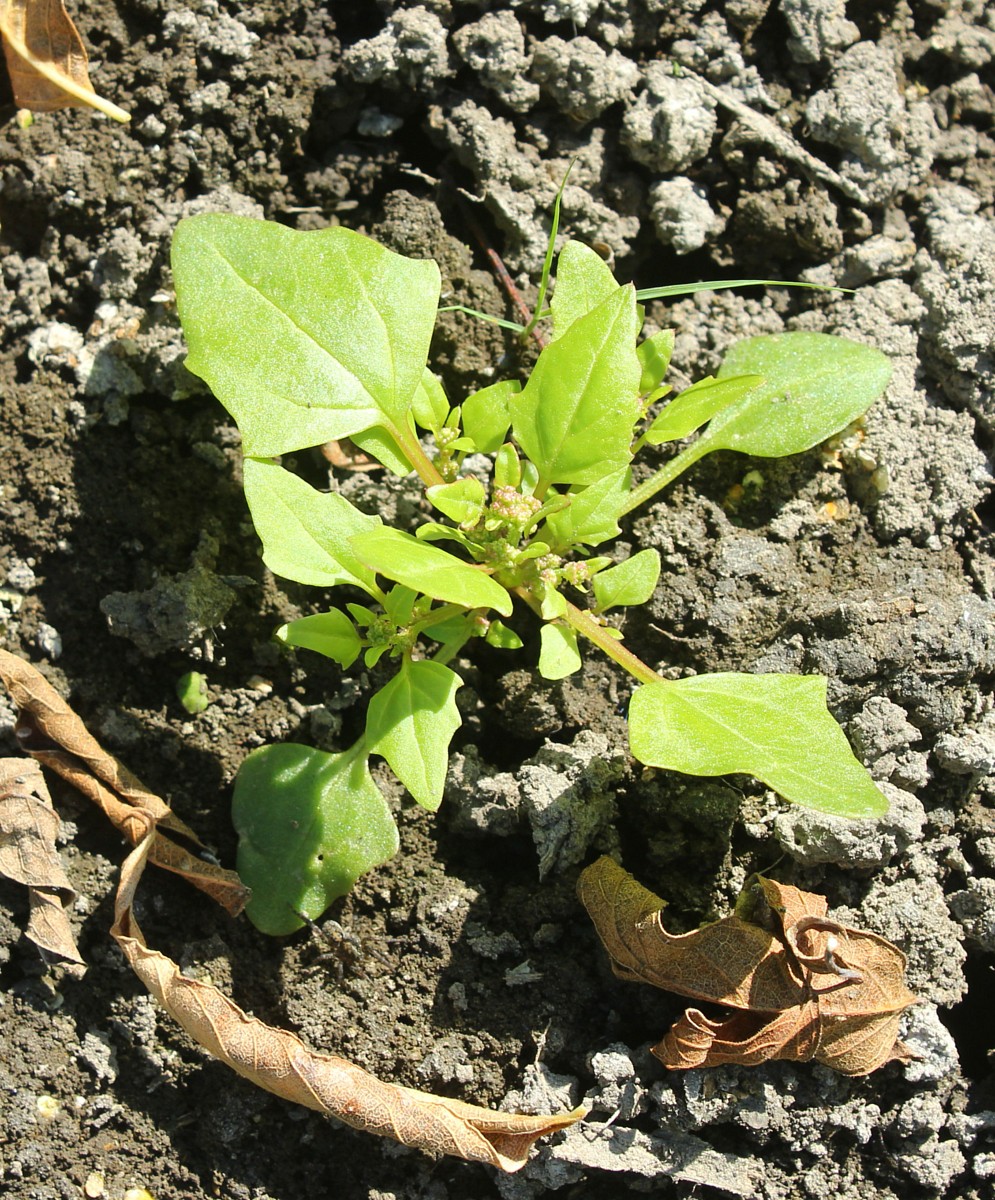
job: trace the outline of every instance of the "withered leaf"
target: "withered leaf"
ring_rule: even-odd
[[[0,758],[0,874],[28,887],[30,908],[26,936],[36,944],[45,956],[59,960],[67,974],[80,978],[87,970],[77,950],[66,909],[76,896],[64,871],[56,846],[59,818],[54,809],[40,768],[29,759]]]
[[[845,927],[826,917],[826,899],[756,875],[747,882],[733,915],[684,935],[667,934],[661,919],[662,901],[606,856],[582,872],[577,891],[612,959],[613,971],[622,978],[642,981],[696,999],[710,1001],[738,1011],[719,1021],[690,1008],[653,1051],[667,1066],[676,1069],[732,1063],[751,1065],[775,1059],[815,1060],[848,1075],[865,1075],[889,1060],[909,1057],[896,1035],[902,1012],[916,1001],[904,984],[905,957],[898,948],[874,934]]]
[[[184,976],[168,957],[148,948],[133,912],[134,893],[148,860],[177,871],[235,913],[245,897],[237,876],[195,859],[162,831],[200,845],[195,836],[161,800],[104,751],[65,702],[32,666],[0,649],[0,676],[22,712],[16,730],[24,748],[40,761],[52,767],[94,800],[135,846],[124,863],[115,902],[115,922],[111,931],[136,974],[185,1031],[211,1054],[254,1083],[279,1096],[336,1117],[357,1128],[394,1139],[412,1147],[487,1163],[508,1172],[520,1169],[536,1139],[570,1125],[586,1114],[584,1108],[545,1117],[504,1113],[386,1083],[344,1059],[312,1052],[295,1036],[248,1015],[215,987]]]
[[[146,834],[147,822],[143,814],[150,814],[158,823],[150,858],[156,865],[179,874],[213,898],[235,916],[244,906],[248,894],[235,872],[227,871],[200,855],[204,847],[194,832],[156,795],[150,791],[98,743],[71,708],[35,668],[14,655],[0,649],[0,677],[20,712],[15,732],[23,748],[39,762],[53,770],[95,803],[129,842],[135,844]]]
[[[169,958],[148,948],[132,911],[133,896],[151,844],[151,834],[126,858],[116,899],[113,934],[136,973],[183,1029],[211,1054],[260,1087],[288,1100],[336,1117],[354,1127],[421,1149],[487,1163],[509,1172],[521,1168],[535,1139],[574,1123],[584,1115],[585,1109],[549,1116],[506,1114],[384,1082],[344,1059],[312,1052],[295,1036],[248,1015],[212,985],[185,977]]]
[[[62,0],[0,0],[0,32],[15,102],[18,107],[36,112],[48,112],[67,107],[91,107],[118,121],[126,122],[131,119],[127,112],[96,94],[89,79],[87,55],[78,31],[67,13]]]

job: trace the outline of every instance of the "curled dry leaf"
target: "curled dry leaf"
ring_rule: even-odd
[[[113,934],[136,973],[183,1029],[211,1054],[254,1083],[280,1097],[336,1117],[354,1127],[421,1149],[487,1163],[509,1172],[521,1168],[535,1139],[572,1124],[584,1114],[583,1109],[551,1116],[531,1116],[502,1113],[384,1082],[342,1058],[312,1052],[295,1036],[248,1015],[212,985],[185,977],[169,958],[147,947],[132,910],[134,893],[151,844],[151,833],[129,856],[124,865],[116,901]]]
[[[36,944],[45,956],[59,960],[68,974],[80,979],[87,969],[76,948],[66,909],[76,896],[63,869],[56,847],[59,819],[54,809],[41,771],[37,764],[25,759],[0,758],[0,874],[28,887],[30,908],[26,936]]]
[[[67,107],[91,107],[118,121],[126,122],[131,119],[127,112],[96,94],[89,79],[87,55],[81,39],[61,0],[0,0],[0,32],[15,102],[18,107],[36,112],[48,112]]]
[[[214,1056],[257,1085],[285,1099],[334,1116],[348,1124],[419,1149],[484,1162],[509,1172],[522,1167],[535,1140],[580,1120],[586,1109],[548,1116],[502,1113],[384,1082],[346,1060],[310,1051],[297,1037],[248,1015],[214,986],[183,976],[174,961],[147,946],[133,912],[134,893],[148,860],[176,871],[234,912],[244,903],[244,892],[235,874],[194,859],[171,839],[178,836],[199,846],[196,838],[159,797],[149,791],[97,743],[70,708],[34,668],[12,655],[0,650],[0,675],[21,711],[16,731],[25,750],[82,789],[135,845],[123,866],[115,904],[115,923],[111,931],[138,977],[189,1035]]]
[[[776,1059],[815,1060],[848,1075],[864,1075],[893,1059],[906,1060],[910,1055],[897,1036],[901,1013],[916,1001],[904,984],[905,957],[897,947],[872,933],[848,928],[828,918],[825,898],[756,875],[748,881],[731,916],[684,935],[669,935],[661,921],[663,902],[605,856],[582,872],[577,890],[621,978],[642,981],[695,999],[710,1001],[734,1010],[731,1016],[713,1020],[695,1008],[688,1009],[653,1052],[672,1070],[732,1063],[749,1066]]]
[[[65,701],[34,667],[14,655],[0,649],[0,677],[20,712],[15,731],[21,746],[38,761],[53,770],[95,803],[129,842],[136,844],[147,832],[147,822],[142,814],[150,814],[158,823],[150,858],[154,864],[184,876],[190,883],[204,891],[234,915],[243,909],[248,893],[235,873],[221,868],[204,855],[204,846],[194,832],[172,812],[162,799],[150,791],[97,742]]]

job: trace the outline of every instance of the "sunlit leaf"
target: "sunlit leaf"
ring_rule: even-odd
[[[361,648],[361,641],[352,622],[345,613],[337,609],[327,611],[291,621],[279,627],[274,634],[276,639],[289,647],[309,649],[332,659],[345,669],[352,665],[358,656]]]
[[[888,803],[852,752],[843,732],[826,708],[826,679],[816,676],[722,673],[643,685],[634,692],[629,709],[629,737],[633,755],[643,764],[700,776],[742,773],[752,775],[791,801],[840,816],[863,818],[883,815]]]

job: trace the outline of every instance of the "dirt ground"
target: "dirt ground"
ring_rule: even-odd
[[[677,331],[677,384],[705,375],[737,337],[789,328],[838,332],[877,345],[893,358],[894,380],[859,431],[782,464],[723,453],[706,460],[622,531],[621,552],[655,545],[665,565],[653,602],[627,619],[626,640],[641,657],[671,676],[716,669],[820,672],[829,677],[830,706],[893,804],[882,821],[850,825],[790,809],[749,779],[699,780],[641,771],[625,750],[626,679],[592,655],[583,672],[557,685],[533,682],[526,657],[484,650],[461,662],[463,716],[444,807],[432,817],[391,783],[403,850],[332,911],[366,948],[361,957],[309,933],[270,940],[170,878],[146,878],[139,913],[150,942],[260,1016],[392,1080],[494,1106],[544,1112],[586,1099],[588,1120],[543,1144],[517,1176],[398,1148],[272,1098],[205,1056],[156,1008],[107,935],[122,844],[97,811],[55,783],[85,979],[65,980],[23,937],[25,893],[0,881],[0,1193],[21,1200],[148,1194],[242,1200],[588,1197],[726,1195],[770,1200],[984,1197],[995,1179],[995,730],[991,456],[995,423],[995,142],[992,137],[995,12],[981,0],[841,4],[831,0],[428,0],[427,4],[128,0],[80,0],[71,7],[91,54],[95,87],[132,112],[128,127],[73,110],[18,128],[8,102],[0,135],[0,645],[37,663],[102,740],[231,863],[230,782],[248,750],[280,739],[348,746],[372,679],[274,646],[271,630],[327,598],[274,580],[263,568],[240,488],[237,432],[185,369],[167,262],[171,229],[188,212],[236,210],[310,230],[339,222],[442,264],[445,299],[508,314],[477,235],[502,253],[528,296],[544,247],[551,200],[570,159],[577,160],[564,200],[564,232],[611,249],[619,278],[649,285],[748,275],[845,285],[854,295],[769,289],[704,295],[650,313]],[[825,894],[840,919],[885,935],[909,954],[909,984],[921,998],[902,1034],[918,1057],[854,1080],[806,1063],[668,1073],[647,1052],[684,1006],[675,996],[615,979],[574,892],[578,870],[605,849],[666,900],[676,930],[725,914],[752,870]],[[441,320],[432,359],[453,397],[529,365],[495,327],[450,315]],[[305,477],[403,521],[413,502],[370,476],[336,473],[315,452],[297,456]],[[207,674],[212,704],[195,718],[179,707],[174,684],[191,667]],[[12,711],[0,697],[0,753],[15,754]],[[553,836],[555,866],[540,879],[537,862]]]

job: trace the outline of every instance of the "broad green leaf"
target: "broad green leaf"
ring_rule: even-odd
[[[558,338],[576,321],[618,290],[619,286],[606,262],[590,247],[576,239],[565,244],[558,257],[555,284],[550,304],[553,320],[553,337]]]
[[[282,225],[229,214],[203,214],[181,220],[173,237],[172,262],[179,314],[189,349],[186,367],[205,380],[237,422],[248,456],[269,457],[353,435],[376,425],[404,431],[406,415],[425,367],[440,289],[439,271],[435,262],[410,260],[343,226],[302,233]]]
[[[575,320],[566,332],[544,348],[524,390],[510,401],[514,434],[522,450],[538,470],[540,488],[551,483],[591,484],[630,463],[633,425],[639,414],[638,387],[641,370],[634,348],[638,324],[633,288],[622,287],[587,314]]]
[[[541,642],[538,669],[541,676],[552,681],[564,678],[576,672],[582,665],[582,659],[578,649],[576,632],[570,627],[547,623],[542,626],[540,632]]]
[[[322,654],[332,659],[345,669],[352,665],[358,656],[361,648],[361,641],[353,623],[345,613],[335,608],[286,623],[278,628],[273,636],[288,647],[305,648]]]
[[[659,578],[661,566],[659,553],[654,549],[645,549],[612,567],[595,575],[592,584],[599,612],[618,606],[642,605],[652,596]]]
[[[427,523],[417,527],[416,536],[419,541],[433,542],[438,541],[452,541],[464,546],[469,546],[470,540],[466,534],[457,529],[436,523]]]
[[[722,673],[647,684],[634,691],[629,710],[629,737],[633,755],[646,765],[702,776],[742,773],[752,775],[795,803],[839,816],[861,818],[883,815],[888,803],[854,756],[842,730],[826,708],[826,679],[815,676]]]
[[[426,495],[436,508],[458,524],[470,526],[476,523],[484,508],[486,497],[484,486],[477,478],[464,477],[452,483],[436,485],[427,488]]]
[[[304,924],[301,916],[316,920],[334,900],[348,892],[360,875],[392,857],[398,851],[398,832],[386,802],[370,776],[366,756],[353,749],[345,753],[331,754],[302,745],[280,744],[255,749],[242,763],[235,781],[231,818],[239,837],[237,870],[252,892],[245,913],[264,934],[289,935]]]
[[[522,648],[523,642],[515,631],[506,626],[499,619],[491,621],[484,639],[490,645],[500,649],[516,650]]]
[[[411,410],[414,419],[421,428],[437,433],[444,426],[450,410],[450,405],[441,381],[433,372],[426,368],[412,399]]]
[[[503,615],[510,615],[513,607],[510,594],[487,574],[441,549],[400,531],[381,526],[355,537],[352,544],[355,554],[373,571],[433,598],[463,605],[468,608],[493,608]]]
[[[457,615],[423,628],[423,634],[443,644],[464,643],[472,634],[475,624],[471,618],[465,615]]]
[[[404,659],[397,675],[372,697],[368,707],[366,733],[368,751],[383,756],[417,803],[434,812],[441,802],[448,764],[448,748],[453,734],[461,722],[454,695],[463,682],[447,666],[431,661],[413,661]]]
[[[325,587],[350,582],[379,599],[374,572],[362,563],[352,546],[354,535],[379,528],[381,519],[362,514],[345,498],[335,493],[319,493],[301,479],[273,462],[246,458],[243,465],[245,494],[255,528],[263,544],[263,560],[274,574],[306,584]]]
[[[716,415],[696,446],[707,441],[708,451],[723,448],[763,457],[779,457],[802,452],[824,441],[859,417],[882,394],[891,376],[891,365],[886,356],[876,349],[835,336],[805,332],[790,332],[747,339],[733,346],[721,365],[719,380],[751,373],[761,375],[764,381],[738,403]]]
[[[479,453],[494,454],[504,442],[511,422],[508,404],[510,397],[519,393],[522,385],[516,380],[503,380],[475,392],[466,399],[461,408],[461,427],[465,435],[470,438]]]
[[[675,342],[675,330],[665,329],[648,336],[638,345],[636,350],[641,369],[639,388],[640,395],[645,397],[659,386],[665,375],[669,366]]]
[[[720,379],[707,377],[686,389],[668,402],[643,435],[643,440],[653,445],[686,437],[727,407],[739,401],[764,381],[760,375],[746,375]]]
[[[544,528],[549,531],[548,538],[559,551],[578,545],[596,546],[618,535],[620,531],[617,519],[629,495],[632,474],[627,466],[605,475],[599,480],[585,488],[568,493],[569,506],[549,517]]]

